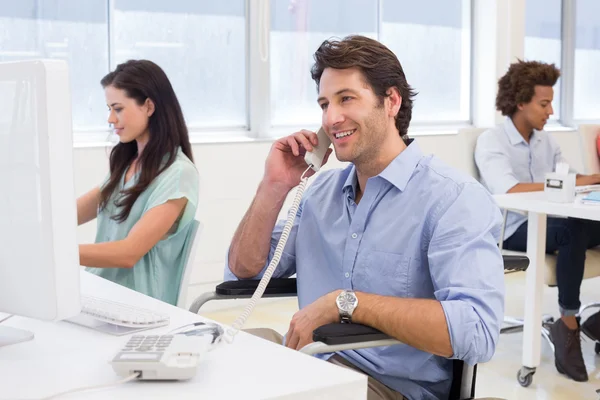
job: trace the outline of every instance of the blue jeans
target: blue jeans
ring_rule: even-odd
[[[600,222],[573,218],[557,218],[547,217],[546,253],[551,254],[558,252],[556,270],[556,275],[559,297],[559,307],[563,316],[577,315],[580,307],[580,288],[584,274],[586,250],[600,245]],[[518,228],[514,234],[504,241],[503,247],[508,250],[521,251],[526,251],[527,239],[527,221]]]

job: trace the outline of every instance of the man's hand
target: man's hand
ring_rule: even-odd
[[[318,139],[316,133],[306,130],[302,130],[291,135],[280,139],[274,142],[271,149],[265,164],[265,180],[271,184],[279,186],[288,191],[299,184],[302,173],[309,167],[304,160],[305,151],[312,151],[314,146],[318,145]],[[323,165],[324,165],[332,151],[330,148],[325,155]],[[307,172],[306,176],[309,177],[315,173],[312,169]]]
[[[313,341],[312,339],[313,331],[317,328],[330,323],[334,323],[339,321],[339,313],[336,304],[336,298],[342,290],[336,290],[321,297],[306,307],[297,312],[292,318],[289,329],[286,335],[286,347],[299,350]]]

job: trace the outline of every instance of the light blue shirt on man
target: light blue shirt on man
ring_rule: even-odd
[[[564,162],[560,148],[556,142],[547,132],[534,130],[528,144],[516,128],[510,117],[506,117],[503,124],[483,132],[478,138],[475,151],[475,160],[481,177],[481,181],[492,194],[505,194],[510,189],[519,183],[543,183],[545,179],[545,174],[554,171],[557,163]],[[508,212],[504,239],[508,239],[527,219],[526,215],[513,212]]]
[[[501,214],[488,192],[475,180],[447,166],[432,156],[424,156],[414,140],[384,171],[368,180],[363,196],[358,205],[354,201],[357,188],[356,169],[352,164],[345,169],[324,171],[306,191],[280,263],[274,277],[288,277],[296,273],[300,309],[333,290],[344,289],[395,297],[433,299],[440,301],[446,317],[454,357],[472,364],[489,360],[494,353],[503,317],[504,295],[503,262],[496,243],[501,224]],[[446,397],[450,388],[452,372],[451,360],[421,351],[407,345],[401,345],[340,352],[344,357],[376,379],[411,399],[437,399]],[[285,221],[280,221],[273,232],[269,260],[273,255]],[[227,266],[225,280],[236,279]]]

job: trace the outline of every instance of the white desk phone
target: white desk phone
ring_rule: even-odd
[[[116,353],[110,363],[117,375],[124,377],[119,381],[110,384],[79,388],[50,396],[43,400],[49,400],[71,393],[114,386],[134,380],[184,380],[193,378],[197,372],[197,368],[207,352],[223,341],[231,343],[236,335],[252,312],[256,303],[262,296],[278,264],[289,235],[308,180],[305,176],[309,169],[319,172],[331,142],[322,128],[317,132],[318,144],[312,151],[306,153],[304,157],[308,167],[302,175],[289,215],[278,243],[273,257],[250,301],[244,311],[225,333],[219,324],[199,322],[184,326],[164,335],[133,335]]]
[[[137,374],[137,379],[144,380],[182,380],[189,379],[195,376],[198,365],[211,344],[210,336],[189,336],[176,334],[178,335],[134,335],[116,355],[111,362],[113,368],[118,375],[125,377]]]
[[[183,334],[164,335],[134,336],[118,351],[111,363],[115,371],[119,376],[147,380],[180,380],[189,379],[195,376],[197,367],[212,344],[220,341],[223,332],[216,332],[220,327],[215,324],[197,323],[188,331]],[[308,180],[304,175],[311,168],[317,173],[320,169],[327,151],[332,143],[321,127],[317,133],[318,143],[311,152],[306,151],[305,158],[308,167],[302,176],[292,205],[290,209],[289,216],[272,259],[247,307],[224,336],[225,340],[230,343],[252,312],[256,303],[262,296],[278,264],[286,243]],[[196,328],[202,324],[203,328]],[[185,336],[186,333],[194,336]]]

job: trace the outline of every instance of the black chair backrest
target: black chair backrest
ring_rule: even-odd
[[[473,399],[475,395],[475,388],[477,365],[474,366],[472,370],[472,375],[470,378],[469,382],[463,382],[463,378],[463,374],[468,367],[462,360],[453,360],[453,374],[450,392],[449,395],[449,400],[460,400]],[[461,396],[461,392],[463,389],[463,383],[465,384],[468,393],[467,395],[468,397]]]

